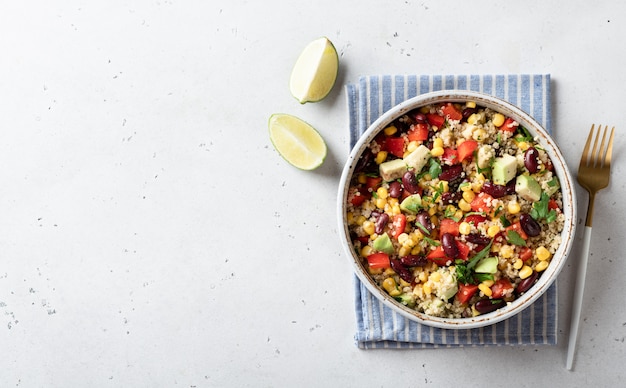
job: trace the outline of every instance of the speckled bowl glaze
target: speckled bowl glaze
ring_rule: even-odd
[[[339,237],[347,255],[358,277],[372,294],[390,308],[403,316],[423,324],[446,329],[465,329],[486,326],[502,321],[515,315],[536,301],[553,283],[564,266],[570,252],[575,237],[576,205],[575,191],[571,174],[562,154],[552,138],[534,118],[517,107],[505,101],[489,95],[474,92],[449,90],[419,95],[392,108],[373,123],[355,145],[343,169],[339,185],[338,200]],[[465,102],[473,101],[482,106],[493,109],[513,118],[530,132],[551,158],[556,173],[560,181],[563,198],[563,211],[565,219],[561,245],[553,256],[550,264],[534,286],[527,292],[506,306],[493,312],[469,318],[444,318],[427,315],[405,306],[395,300],[374,282],[352,247],[349,231],[346,219],[348,194],[350,182],[359,158],[370,142],[385,128],[397,118],[412,110],[424,106],[444,102]]]

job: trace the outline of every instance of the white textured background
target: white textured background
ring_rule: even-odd
[[[525,2],[477,1],[241,1],[66,1],[24,1],[0,3],[0,387],[133,387],[444,386],[457,382],[474,387],[506,380],[518,386],[616,386],[624,381],[626,322],[623,292],[625,282],[624,197],[625,64],[626,3],[614,1]],[[362,351],[355,348],[351,267],[337,239],[335,209],[337,184],[348,150],[347,111],[343,86],[363,74],[551,73],[552,77],[554,134],[574,172],[592,122],[618,126],[612,184],[597,197],[592,249],[575,372],[564,369],[575,253],[560,277],[559,345],[551,347],[474,348],[401,351]],[[324,102],[301,106],[288,94],[288,77],[296,57],[308,41],[326,34],[339,50],[341,66],[337,87]],[[268,142],[267,119],[275,112],[294,113],[317,127],[329,145],[329,156],[320,170],[304,173],[286,164]],[[583,219],[587,195],[580,189],[579,218]]]

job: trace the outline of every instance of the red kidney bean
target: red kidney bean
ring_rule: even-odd
[[[499,185],[494,183],[490,181],[485,181],[482,187],[482,191],[490,195],[494,198],[500,198],[508,194],[507,186],[503,185]]]
[[[409,255],[401,257],[400,256],[400,260],[402,264],[408,267],[413,267],[417,266],[421,267],[427,264],[429,262],[428,261],[424,255]]]
[[[488,245],[491,240],[489,237],[478,233],[471,233],[466,236],[466,241],[476,244],[481,245]]]
[[[380,235],[384,232],[384,229],[388,222],[390,218],[388,214],[386,213],[381,213],[377,218],[375,222],[375,232]]]
[[[400,277],[402,279],[410,283],[414,281],[413,277],[412,272],[407,269],[402,263],[399,259],[391,259],[390,262],[392,268]]]
[[[535,173],[539,171],[539,152],[533,147],[529,147],[526,151],[524,155],[524,164],[527,170],[531,173]]]
[[[458,202],[462,197],[462,192],[458,191],[454,192],[444,192],[441,196],[442,203],[447,205],[450,204],[456,205]]]
[[[414,120],[419,123],[424,124],[428,122],[427,119],[426,115],[422,113],[418,113],[413,116]]]
[[[443,250],[446,255],[447,256],[455,260],[459,255],[459,251],[457,246],[455,236],[450,233],[444,233],[441,238]]]
[[[482,314],[491,312],[496,310],[506,305],[505,301],[501,299],[482,299],[477,302],[474,306],[476,310]]]
[[[419,186],[415,174],[412,170],[407,170],[409,171],[405,172],[402,178],[403,185],[405,190],[411,194],[415,194],[419,192]]]
[[[473,114],[475,113],[475,108],[464,108],[462,112],[462,119],[465,121]]]
[[[427,211],[420,211],[416,216],[416,222],[420,223],[430,234],[434,228],[429,215]]]
[[[442,167],[442,171],[439,176],[440,180],[448,181],[449,182],[457,180],[462,178],[463,172],[463,166],[459,164],[451,165],[452,166],[444,165]]]
[[[521,227],[528,236],[533,237],[538,236],[541,232],[541,227],[539,223],[528,214],[524,212],[519,219]]]
[[[399,181],[394,181],[389,184],[389,191],[388,189],[389,195],[393,198],[399,198],[402,194],[402,185]]]
[[[517,286],[515,292],[519,295],[524,293],[530,289],[535,283],[538,278],[539,274],[538,272],[533,272],[533,274],[527,278],[523,279]]]

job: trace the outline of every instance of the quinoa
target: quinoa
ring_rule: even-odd
[[[535,138],[515,120],[493,110],[470,102],[463,104],[446,102],[418,108],[395,120],[375,138],[361,156],[350,183],[347,201],[347,219],[353,247],[374,281],[400,303],[428,315],[451,318],[476,316],[504,306],[529,290],[546,269],[560,244],[564,221],[560,183],[549,157]]]

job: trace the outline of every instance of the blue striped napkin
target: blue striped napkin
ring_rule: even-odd
[[[556,282],[531,306],[509,319],[484,328],[454,330],[440,329],[420,324],[392,311],[370,293],[355,275],[355,304],[357,321],[356,344],[363,349],[388,348],[429,348],[465,346],[557,344],[557,286]],[[383,113],[404,100],[431,91],[458,89],[487,93],[511,102],[533,116],[551,134],[550,74],[540,75],[431,75],[365,76],[360,78],[358,84],[350,84],[346,86],[349,108],[350,144],[352,148],[365,130]]]

